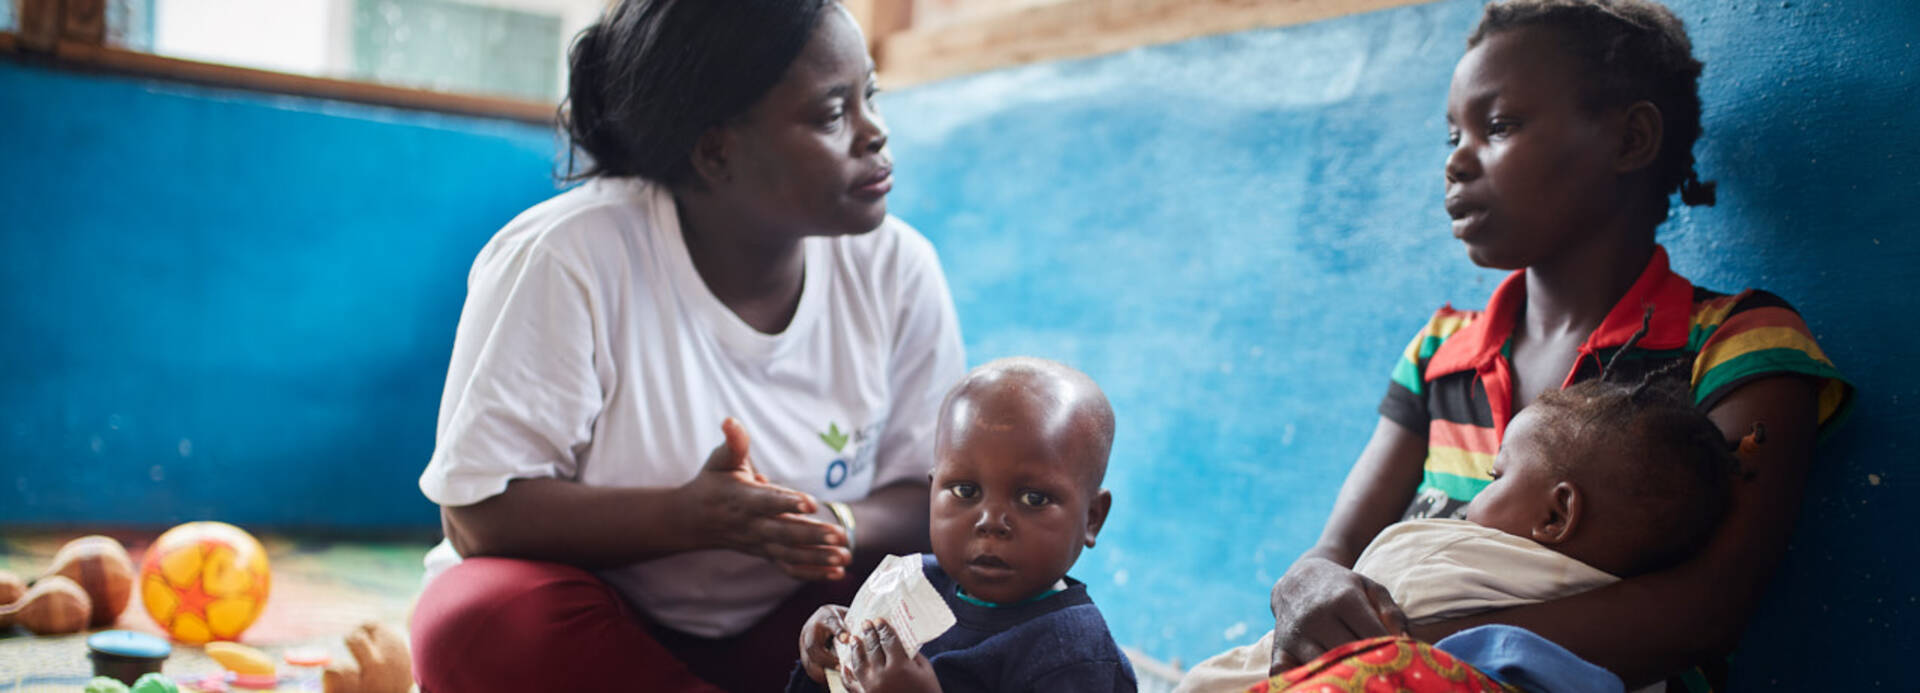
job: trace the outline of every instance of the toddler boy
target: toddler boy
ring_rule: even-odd
[[[1114,417],[1106,397],[1088,376],[1061,364],[1029,357],[997,360],[973,370],[945,397],[936,431],[936,461],[931,476],[930,530],[933,552],[922,568],[955,616],[956,624],[910,657],[888,623],[843,623],[845,607],[822,606],[802,629],[800,665],[791,677],[789,691],[822,691],[826,670],[838,667],[851,690],[922,691],[1135,691],[1136,677],[1082,583],[1066,576],[1083,548],[1091,548],[1112,504],[1111,494],[1101,487],[1114,433]],[[836,639],[853,644],[851,661],[839,661],[832,646]]]

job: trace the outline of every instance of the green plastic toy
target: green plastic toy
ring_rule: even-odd
[[[148,673],[136,680],[129,693],[179,693],[179,689],[173,681],[159,673]]]
[[[129,689],[124,683],[108,677],[98,676],[90,680],[84,688],[82,693],[130,693]]]

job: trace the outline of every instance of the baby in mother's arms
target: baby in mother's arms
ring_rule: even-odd
[[[1406,633],[1408,627],[1568,596],[1678,564],[1704,546],[1726,510],[1738,459],[1710,418],[1690,405],[1684,378],[1656,373],[1631,386],[1599,378],[1547,393],[1513,419],[1493,463],[1493,481],[1467,506],[1466,519],[1418,519],[1395,524],[1382,531],[1365,549],[1353,569],[1385,589],[1398,610],[1375,607],[1388,629]],[[1222,653],[1196,666],[1181,682],[1181,691],[1242,691],[1268,678],[1274,635],[1270,632],[1258,642]],[[1745,442],[1758,445],[1759,432]]]

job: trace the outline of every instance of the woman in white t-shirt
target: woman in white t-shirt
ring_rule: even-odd
[[[815,606],[849,597],[880,554],[925,550],[932,425],[942,392],[964,372],[964,356],[950,296],[931,244],[885,211],[892,180],[886,130],[873,106],[873,67],[855,21],[833,0],[623,0],[575,41],[565,127],[588,160],[579,186],[522,213],[495,236],[474,262],[440,413],[436,449],[419,485],[440,506],[448,540],[427,556],[429,581],[411,622],[417,677],[425,691],[548,690],[776,690],[795,660],[795,634]]]

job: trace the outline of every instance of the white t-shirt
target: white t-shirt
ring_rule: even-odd
[[[436,449],[419,483],[426,497],[443,506],[471,505],[501,492],[513,478],[561,478],[601,487],[674,487],[689,481],[724,437],[719,423],[730,415],[746,425],[756,469],[772,482],[827,500],[852,501],[900,480],[924,479],[932,464],[935,419],[943,393],[964,374],[964,354],[951,297],[931,243],[891,216],[876,231],[856,236],[804,239],[805,281],[796,313],[783,333],[771,335],[754,330],[710,293],[692,265],[669,192],[638,180],[595,180],[537,205],[510,222],[483,249],[472,267],[439,417]],[[754,624],[800,585],[767,560],[732,551],[712,550],[680,554],[597,573],[657,623],[707,638],[735,634]],[[428,580],[460,560],[445,541],[426,556]]]

